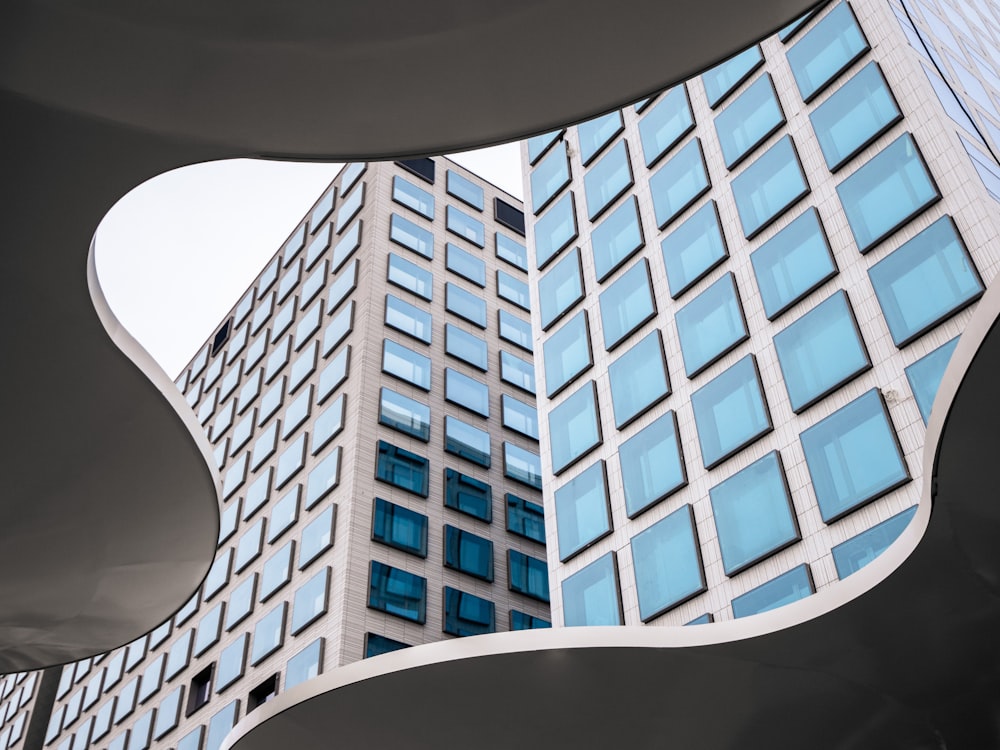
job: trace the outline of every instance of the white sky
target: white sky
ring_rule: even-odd
[[[116,204],[101,223],[97,231],[96,254],[97,271],[108,302],[119,320],[173,378],[209,337],[343,165],[339,164],[311,164],[243,159],[196,165],[163,174],[133,189]],[[517,143],[450,156],[456,161],[519,198],[522,193],[519,148]]]

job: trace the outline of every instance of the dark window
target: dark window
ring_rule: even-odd
[[[375,561],[371,561],[368,607],[423,624],[426,618],[426,579]]]
[[[445,506],[452,508],[487,522],[491,522],[492,514],[492,491],[489,485],[448,467],[445,471]]]
[[[232,319],[228,319],[214,336],[211,352],[211,356],[217,355],[225,345],[229,339],[232,325]]]
[[[472,595],[449,587],[444,588],[445,611],[443,631],[448,634],[458,636],[465,636],[491,633],[495,631],[495,610],[493,602]]]
[[[431,184],[435,183],[435,162],[429,158],[419,158],[421,159],[400,160],[395,162],[401,167]]]
[[[189,717],[197,710],[208,702],[211,695],[211,689],[214,666],[214,662],[198,673],[192,678],[189,690],[185,716]]]
[[[376,541],[422,557],[427,556],[427,538],[428,520],[426,516],[377,497],[375,503],[372,539]]]
[[[412,492],[423,497],[428,497],[428,473],[429,463],[428,459],[379,440],[377,448],[377,458],[376,479]]]
[[[251,712],[276,696],[278,692],[278,675],[274,674],[249,692],[247,700],[247,713]]]
[[[525,221],[523,212],[515,207],[498,198],[494,199],[495,218],[498,223],[516,232],[522,236],[525,236]]]
[[[545,544],[544,510],[542,505],[527,500],[508,492],[505,497],[506,501],[507,529],[508,531],[540,543]]]
[[[551,622],[538,617],[514,610],[510,610],[510,631],[550,628],[552,627]]]
[[[410,644],[406,644],[374,633],[367,633],[365,639],[365,658],[369,658],[394,651],[410,647]]]
[[[509,589],[544,602],[550,602],[547,561],[529,556],[512,549],[508,553],[508,573]]]
[[[445,529],[445,552],[444,563],[445,567],[457,570],[480,579],[492,582],[494,577],[493,570],[493,545],[490,540],[446,524]]]

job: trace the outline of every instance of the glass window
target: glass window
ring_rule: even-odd
[[[675,412],[668,411],[621,445],[619,449],[619,458],[622,472],[626,510],[630,519],[686,485],[687,479],[677,426]]]
[[[292,608],[290,631],[291,635],[297,635],[326,612],[328,607],[330,567],[325,567],[300,586],[295,593]]]
[[[550,410],[548,415],[549,425],[550,452],[553,472],[557,475],[602,442],[595,383],[590,381]]]
[[[580,248],[575,248],[556,264],[538,280],[538,312],[542,329],[546,330],[563,315],[584,298],[584,289]]]
[[[506,506],[506,527],[507,531],[545,545],[545,536],[544,509],[539,503],[532,502],[508,492],[505,496]]]
[[[486,303],[483,298],[448,281],[445,286],[446,296],[446,309],[455,314],[482,328],[486,329]]]
[[[383,358],[382,371],[425,390],[430,390],[430,380],[431,362],[430,358],[419,354],[386,338],[383,343]]]
[[[306,483],[304,507],[307,509],[311,508],[338,486],[342,449],[338,446],[316,464],[309,474]]]
[[[525,613],[514,610],[510,610],[510,631],[551,628],[551,622]]]
[[[245,320],[252,310],[255,297],[253,288],[251,288],[239,302],[234,311],[234,326],[237,326]]]
[[[909,475],[897,437],[879,391],[873,389],[803,432],[800,437],[822,518],[827,524],[862,505],[883,495],[908,481]]]
[[[209,600],[228,583],[233,552],[232,548],[228,548],[223,552],[219,553],[204,580],[202,586],[203,596],[205,601]],[[130,650],[129,663],[126,668],[130,669],[141,661],[144,653],[140,651],[134,651]]]
[[[129,741],[127,746],[128,750],[147,750],[149,746],[153,720],[155,711],[151,709],[137,719],[133,725],[129,737]],[[81,743],[78,739],[74,744]]]
[[[297,325],[295,331],[294,338],[295,344],[294,349],[299,352],[309,339],[320,327],[322,308],[322,304],[320,303],[311,308],[309,312],[305,313]]]
[[[715,128],[721,147],[726,166],[731,169],[748,155],[778,129],[785,121],[770,75],[765,73],[752,84],[717,115],[714,121]]]
[[[529,287],[525,282],[501,270],[497,270],[496,275],[498,297],[508,300],[522,309],[530,312],[531,306]]]
[[[285,275],[280,279],[277,291],[277,301],[280,305],[287,298],[299,283],[303,263],[301,258],[285,271]],[[279,313],[279,318],[276,318],[275,326],[285,310],[290,308],[294,309],[294,300]]]
[[[747,49],[710,69],[701,76],[709,105],[714,108],[751,75],[764,61],[759,44]]]
[[[265,269],[260,275],[258,285],[258,299],[262,299],[271,286],[277,278],[279,267],[279,259],[275,258]],[[198,375],[192,367],[192,377]]]
[[[785,135],[730,182],[745,236],[749,240],[810,191],[790,136]]]
[[[547,561],[526,555],[516,550],[508,549],[508,581],[510,590],[546,603],[550,601]]]
[[[690,379],[749,337],[734,276],[731,272],[724,275],[687,304],[676,312],[675,317],[686,373]]]
[[[251,320],[251,333],[256,334],[264,325],[270,317],[273,311],[274,306],[275,294],[268,295],[267,301],[257,308]]]
[[[859,250],[864,253],[940,198],[940,194],[922,159],[912,135],[906,132],[838,185],[837,191]]]
[[[348,229],[341,237],[334,247],[331,260],[331,272],[336,273],[346,261],[361,245],[361,236],[363,221],[359,220]]]
[[[661,241],[661,248],[672,298],[676,299],[729,256],[720,222],[716,202],[711,200],[695,212]]]
[[[536,261],[539,269],[543,268],[549,261],[555,257],[578,236],[574,198],[572,191],[568,191],[565,195],[550,207],[542,217],[533,223],[534,232]]]
[[[335,506],[331,504],[324,509],[317,517],[303,528],[299,548],[298,569],[303,570],[324,552],[333,546],[333,537],[335,521]]]
[[[383,387],[380,392],[380,401],[379,422],[384,425],[427,442],[430,434],[430,408],[426,405],[409,398],[390,389]]]
[[[118,693],[114,717],[114,723],[118,724],[127,717],[134,711],[139,678],[136,677],[124,686]],[[70,707],[67,705],[67,713],[70,713]],[[67,720],[64,724],[70,724]]]
[[[278,490],[284,485],[303,468],[305,460],[306,444],[306,433],[302,433],[292,444],[288,445],[278,459],[275,474],[274,489]]]
[[[417,212],[428,219],[433,220],[434,216],[434,199],[431,193],[418,187],[399,175],[393,177],[392,188],[392,200]]]
[[[501,398],[502,408],[502,422],[503,426],[514,430],[535,440],[539,440],[537,411],[534,406],[524,403],[504,393]]]
[[[450,169],[446,171],[446,189],[448,194],[453,196],[482,212],[484,205],[484,192],[482,187],[453,170]]]
[[[957,337],[923,357],[905,369],[906,375],[925,424],[928,423],[933,403],[938,389],[951,356],[958,341]]]
[[[796,34],[815,14],[816,10],[811,10],[806,13],[779,30],[777,35],[780,41],[786,42]]]
[[[565,131],[565,129],[560,129],[548,133],[537,135],[527,139],[527,151],[530,164],[534,164],[538,159]]]
[[[562,582],[562,591],[565,626],[611,626],[623,624],[621,599],[615,553],[609,552]]]
[[[232,337],[226,357],[225,361],[226,365],[232,364],[243,350],[247,342],[249,334],[249,324],[239,329]]]
[[[533,395],[535,394],[535,377],[533,364],[509,353],[501,350],[500,356],[501,379]]]
[[[181,701],[183,693],[183,687],[177,687],[160,702],[153,729],[153,738],[159,740],[179,724]],[[97,741],[97,727],[95,721],[95,736],[92,741]]]
[[[635,253],[644,246],[644,239],[640,223],[637,199],[633,196],[604,219],[591,233],[591,244],[598,281],[603,281]]]
[[[813,98],[870,48],[847,2],[841,2],[836,6],[794,45],[787,50],[787,58],[803,100],[807,102]]]
[[[346,195],[354,185],[367,168],[367,163],[363,162],[354,162],[346,165],[342,172],[341,179],[340,192],[341,196]]]
[[[810,114],[810,119],[829,169],[834,171],[867,146],[903,117],[876,63],[871,62],[835,92]]]
[[[252,342],[248,348],[243,372],[247,372],[262,359],[266,349],[268,335],[266,331]]]
[[[680,84],[667,91],[639,122],[638,128],[646,165],[650,167],[679,142],[695,125],[689,102],[685,85]]]
[[[447,322],[445,328],[445,347],[446,353],[468,363],[485,372],[488,366],[487,346],[485,340]]]
[[[871,268],[868,273],[878,301],[895,344],[901,348],[980,297],[984,287],[972,259],[969,255],[951,218],[945,215]]]
[[[711,489],[710,495],[726,576],[732,576],[799,540],[800,536],[780,456],[773,451]]]
[[[599,460],[554,492],[560,561],[565,561],[611,532],[612,524],[605,465],[604,460]]]
[[[292,570],[292,561],[294,553],[295,541],[289,541],[267,560],[262,568],[259,601],[264,602],[291,580]]]
[[[487,431],[476,428],[452,416],[445,416],[445,451],[466,459],[472,462],[488,468],[491,463],[490,435]]]
[[[362,207],[364,200],[365,184],[361,183],[359,189],[352,192],[348,198],[342,200],[340,207],[337,212],[335,227],[335,231],[339,234],[358,213]]]
[[[660,334],[659,330],[654,330],[632,347],[609,366],[608,371],[616,427],[621,428],[659,401],[669,395],[670,389]]]
[[[299,498],[301,491],[301,485],[296,485],[274,504],[270,516],[267,539],[269,543],[273,543],[289,528],[297,522],[299,509]]]
[[[309,226],[312,232],[316,231],[322,223],[333,211],[335,199],[335,190],[331,188],[320,199],[310,215]],[[286,265],[305,242],[305,226],[302,226],[295,232],[286,245],[285,261]]]
[[[274,454],[277,446],[279,421],[276,420],[263,432],[258,437],[254,444],[251,459],[251,470],[255,471]]]
[[[251,652],[251,664],[256,665],[280,648],[284,639],[284,629],[287,606],[287,602],[282,602],[258,621],[254,629],[253,644]]]
[[[383,544],[405,551],[423,558],[427,557],[428,518],[424,515],[379,498],[375,498],[372,539]]]
[[[157,658],[148,665],[142,674],[138,696],[139,703],[143,703],[158,692],[162,683],[165,654],[160,654]]]
[[[284,690],[289,690],[293,687],[317,676],[322,672],[324,638],[318,638],[288,661],[285,669]]]
[[[317,417],[313,423],[313,429],[311,453],[315,456],[343,429],[345,416],[346,398],[345,394],[341,394],[338,398]]]
[[[433,284],[433,276],[431,272],[393,253],[390,253],[388,263],[388,282],[411,292],[427,300],[432,300]]]
[[[485,247],[485,230],[483,222],[450,205],[446,207],[446,226],[447,230],[469,241],[481,248]]]
[[[808,564],[803,564],[731,600],[735,619],[765,612],[781,607],[808,596],[815,592],[810,570]]]
[[[445,525],[445,553],[444,564],[446,568],[450,568],[484,580],[492,582],[494,577],[493,564],[493,545],[490,540],[449,525]]]
[[[818,305],[775,336],[774,344],[793,411],[798,413],[872,366],[845,291],[840,291]]]
[[[245,663],[249,638],[249,633],[243,633],[230,645],[223,649],[219,657],[218,667],[215,676],[215,692],[219,693],[243,676],[245,669]]]
[[[508,442],[504,442],[504,476],[540,490],[541,486],[541,463],[539,455]]]
[[[501,309],[498,313],[498,324],[500,338],[510,342],[529,352],[533,351],[531,323]]]
[[[445,368],[445,397],[447,401],[457,404],[475,413],[485,417],[489,417],[489,390],[487,385],[450,368]]]
[[[584,177],[584,185],[589,218],[593,220],[598,216],[633,184],[633,179],[626,142],[622,139],[611,150],[589,168]]]
[[[528,270],[527,259],[527,251],[525,245],[514,240],[498,232],[495,233],[496,253],[497,257],[524,271]]]
[[[484,261],[459,247],[451,243],[446,243],[446,268],[451,271],[481,287],[486,287],[486,271]]]
[[[189,662],[194,633],[193,629],[183,632],[171,646],[168,652],[165,670],[165,678],[169,680],[186,668]]]
[[[292,340],[290,335],[281,342],[275,345],[273,351],[268,357],[266,362],[264,379],[266,383],[271,383],[277,375],[288,362],[290,355]]]
[[[580,146],[580,157],[583,164],[587,164],[619,133],[624,129],[622,115],[618,110],[579,124],[577,130]]]
[[[202,746],[202,741],[205,730],[204,725],[200,725],[187,734],[178,741],[176,750],[201,750]]]
[[[889,547],[899,536],[908,525],[918,507],[913,506],[840,544],[833,547],[832,552],[838,576],[842,580],[871,562]]]
[[[445,469],[445,496],[444,505],[489,523],[492,518],[492,489],[488,484],[450,468]]]
[[[649,185],[652,195],[654,211],[657,225],[661,229],[678,216],[710,188],[710,183],[701,148],[700,139],[694,138],[682,148],[654,174],[649,178]]]
[[[307,270],[312,267],[329,247],[331,242],[331,225],[326,225],[323,230],[314,237],[309,243],[305,259],[305,266]]]
[[[235,573],[242,571],[246,566],[260,555],[263,542],[263,519],[261,518],[248,529],[241,537],[236,549],[233,567]]]
[[[355,305],[353,300],[329,321],[323,336],[322,355],[327,358],[353,329]]]
[[[287,408],[281,434],[282,439],[287,439],[308,419],[312,400],[312,386],[310,386],[300,394]]]
[[[691,398],[705,468],[711,468],[772,430],[772,425],[760,381],[755,358],[748,355],[694,393]]]
[[[424,343],[431,343],[432,333],[432,321],[430,313],[423,310],[390,294],[386,295],[385,324],[389,327],[400,331]]]
[[[289,375],[289,392],[294,393],[297,388],[315,372],[318,360],[319,348],[319,341],[313,341],[300,355],[292,365]]]
[[[202,654],[218,641],[221,631],[223,604],[220,602],[203,616],[198,623],[195,637],[193,655],[197,657]]]
[[[544,368],[547,394],[550,398],[571,382],[582,373],[591,367],[593,361],[590,340],[587,314],[586,310],[582,310],[557,329],[543,344],[542,364]]]
[[[530,173],[530,184],[532,200],[532,210],[537,215],[570,181],[569,158],[566,143],[562,142],[553,150]]]
[[[429,462],[426,458],[379,440],[377,447],[376,479],[398,487],[423,497],[428,497]]]
[[[635,573],[640,618],[646,623],[707,589],[692,505],[686,504],[633,537],[630,543]]]
[[[765,312],[769,320],[773,320],[796,303],[835,275],[838,271],[817,210],[811,207],[753,252],[750,256]]]
[[[371,560],[370,571],[368,607],[422,624],[426,621],[426,578]]]
[[[647,260],[641,257],[638,262],[625,272],[599,295],[599,300],[605,347],[608,351],[612,350],[632,333],[656,315],[656,310],[652,294]]]
[[[346,379],[348,375],[351,347],[347,346],[332,358],[320,374],[317,389],[317,404],[322,404]]]
[[[259,395],[262,383],[263,373],[263,369],[258,369],[247,381],[241,389],[238,398],[238,413],[242,414]]]
[[[225,618],[225,630],[229,631],[247,617],[252,611],[255,597],[258,574],[254,573],[232,590]]]
[[[429,259],[433,258],[433,236],[430,231],[407,219],[393,212],[390,219],[390,240]]]
[[[469,636],[495,632],[495,610],[493,602],[453,588],[446,586],[444,590],[444,619],[443,632],[456,636]]]

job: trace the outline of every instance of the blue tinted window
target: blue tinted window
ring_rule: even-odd
[[[815,590],[808,565],[803,564],[763,584],[732,600],[732,607],[735,619],[761,613],[784,606],[813,594]]]
[[[493,566],[493,545],[490,540],[446,524],[445,529],[445,555],[444,564],[446,568],[451,568],[481,579],[492,582],[494,577]]]
[[[255,665],[280,648],[284,639],[284,630],[287,602],[282,602],[257,622],[254,629],[253,643],[251,651],[251,664]],[[228,726],[219,738],[221,740],[228,730]]]
[[[451,243],[446,243],[446,265],[447,269],[469,280],[481,287],[486,287],[486,271],[484,261]]]
[[[677,312],[675,318],[687,375],[692,377],[749,337],[733,273],[727,273]]]
[[[838,576],[842,580],[871,562],[889,547],[899,536],[907,526],[918,508],[913,506],[831,549]]]
[[[527,147],[529,163],[534,164],[538,159],[565,131],[565,129],[560,129],[547,133],[537,135],[527,139]]]
[[[339,234],[356,215],[360,210],[364,201],[364,183],[362,183],[358,190],[352,192],[348,198],[342,201],[337,213],[335,224],[335,231]]]
[[[510,590],[545,602],[550,601],[547,561],[531,557],[515,550],[508,550],[508,578]]]
[[[692,115],[685,86],[681,84],[671,89],[661,97],[657,104],[639,121],[639,131],[646,167],[651,166],[665,153],[680,141],[694,126],[694,119]]]
[[[299,571],[304,569],[321,554],[333,545],[333,534],[335,522],[335,505],[328,505],[322,512],[303,529],[300,542],[298,564]]]
[[[528,271],[526,246],[498,232],[495,233],[496,251],[496,256],[522,270]]]
[[[787,52],[787,58],[803,100],[807,102],[820,92],[842,72],[870,48],[848,4],[842,2],[836,6],[791,48]]]
[[[334,274],[361,245],[361,237],[362,221],[358,221],[351,226],[341,237],[335,246],[332,254],[331,263],[331,269]],[[361,195],[360,191],[357,195]]]
[[[589,218],[593,220],[633,183],[632,175],[626,142],[622,140],[589,168],[584,177],[585,192]]]
[[[692,401],[704,465],[711,468],[771,430],[771,423],[753,355],[748,355],[697,391],[692,396]]]
[[[643,257],[600,294],[599,299],[605,346],[609,351],[656,314],[651,288],[647,261]]]
[[[512,384],[532,394],[535,394],[535,377],[533,363],[521,359],[504,351],[500,351],[500,358],[501,380]]]
[[[583,310],[570,319],[554,332],[543,344],[542,362],[545,374],[547,395],[551,397],[592,365],[592,358],[589,335],[587,313]]]
[[[542,505],[527,500],[508,492],[505,496],[506,508],[506,527],[507,531],[545,545],[545,534],[544,511]]]
[[[413,210],[433,221],[434,215],[434,199],[432,194],[420,188],[399,176],[394,176],[392,186],[392,200]]]
[[[551,628],[551,622],[538,617],[526,614],[515,610],[510,610],[510,631]]]
[[[355,260],[351,265],[341,271],[330,285],[327,306],[327,314],[332,314],[356,287],[358,276],[359,261]],[[392,265],[392,258],[397,257],[390,253],[390,268]],[[409,290],[416,291],[414,288]]]
[[[615,552],[610,552],[566,579],[562,583],[562,590],[565,626],[610,626],[623,624],[623,618]]]
[[[828,167],[834,171],[864,148],[901,118],[903,118],[877,64],[871,62],[833,94],[810,114],[811,121]]]
[[[731,576],[798,540],[800,536],[780,456],[777,452],[772,452],[711,489],[710,497],[726,575]]]
[[[377,456],[376,479],[398,487],[423,497],[428,497],[429,462],[426,458],[379,440],[377,448]]]
[[[491,463],[490,436],[488,432],[474,427],[451,416],[445,416],[445,450],[477,464],[488,468]]]
[[[615,111],[578,125],[577,130],[580,146],[580,154],[581,162],[585,165],[595,156],[623,129],[623,123],[620,111]]]
[[[523,281],[501,270],[497,270],[497,293],[498,297],[508,300],[526,311],[530,311],[531,307],[530,294],[528,285]]]
[[[411,647],[410,645],[373,633],[367,633],[365,641],[365,658],[369,658],[383,654]]]
[[[386,339],[383,346],[383,362],[382,371],[426,390],[430,390],[430,377],[431,359],[390,340]]]
[[[430,313],[423,310],[390,294],[386,298],[385,323],[388,327],[398,330],[424,343],[431,343],[432,321]]]
[[[538,312],[542,328],[546,329],[566,312],[584,298],[584,292],[580,248],[575,248],[557,263],[544,275],[538,281]]]
[[[923,210],[937,201],[940,195],[911,135],[906,132],[837,186],[837,191],[859,250],[865,252]]]
[[[502,420],[503,426],[521,433],[537,441],[539,437],[538,428],[538,417],[536,407],[526,404],[504,393],[501,398],[502,410]]]
[[[949,217],[943,217],[911,239],[870,269],[869,276],[894,342],[902,347],[977,299],[985,289],[974,264]]]
[[[759,45],[755,45],[710,69],[701,75],[709,105],[714,108],[719,103],[752,74],[764,61]]]
[[[458,173],[449,169],[446,173],[446,189],[448,194],[458,198],[469,205],[481,211],[483,210],[484,202],[484,192],[482,187]]]
[[[601,459],[554,492],[560,560],[565,561],[594,542],[610,533],[612,526],[605,466]]]
[[[283,689],[288,690],[301,683],[316,676],[322,672],[324,638],[316,638],[311,644],[289,659],[286,665]]]
[[[662,229],[709,189],[710,183],[703,157],[699,139],[695,137],[649,178],[649,185],[652,195],[655,216],[658,227]]]
[[[773,320],[790,307],[837,273],[837,268],[816,209],[810,208],[755,251],[750,256],[765,312],[769,320]]]
[[[290,633],[294,635],[298,634],[327,611],[329,590],[330,567],[325,567],[300,586],[295,593],[293,601],[290,628]]]
[[[390,239],[394,242],[415,252],[427,258],[433,258],[433,236],[431,232],[415,223],[396,214],[392,214],[390,221]]]
[[[705,591],[707,587],[701,561],[699,542],[691,504],[685,505],[632,538],[630,543],[635,573],[640,616],[643,622],[647,622],[672,608]]]
[[[595,384],[592,380],[549,411],[549,427],[550,449],[553,472],[557,474],[601,443],[600,419],[597,404]]]
[[[238,700],[234,700],[216,714],[210,719],[205,741],[205,750],[219,750],[226,736],[235,724],[238,718],[240,705]]]
[[[633,197],[623,203],[591,231],[591,243],[594,259],[595,270],[598,280],[602,281],[644,245],[644,240],[640,222],[637,200]]]
[[[533,351],[531,323],[501,309],[498,313],[498,330],[500,338],[510,342],[529,352]]]
[[[445,368],[445,399],[459,405],[475,413],[485,417],[489,417],[489,390],[486,384],[465,375],[450,368]]]
[[[710,201],[700,208],[662,240],[661,248],[672,298],[676,299],[714,268],[728,256],[728,252],[715,201]]]
[[[450,205],[446,207],[446,228],[451,232],[471,242],[481,248],[485,247],[485,229],[483,223],[477,219]]]
[[[872,366],[845,291],[840,291],[818,305],[775,336],[774,343],[782,373],[793,411],[798,413]]]
[[[309,224],[311,232],[316,232],[320,225],[333,211],[335,200],[335,190],[331,189],[322,196],[310,215]],[[305,239],[305,227],[303,226],[291,237],[286,245],[285,255],[286,265],[302,247]]]
[[[489,523],[492,518],[492,491],[490,485],[447,467],[445,471],[445,506],[459,511],[480,519]]]
[[[777,35],[780,41],[786,42],[796,34],[815,14],[816,10],[810,10],[781,29]]]
[[[669,410],[620,446],[619,453],[623,482],[625,505],[628,516],[633,517],[687,484],[687,478],[678,433],[675,413]]]
[[[426,405],[409,398],[390,389],[382,387],[380,391],[379,423],[414,437],[425,442],[429,441],[430,429],[430,408]]]
[[[765,73],[716,116],[714,123],[727,167],[732,168],[779,128],[785,121],[770,75]]]
[[[469,636],[495,632],[495,611],[494,604],[490,601],[447,586],[444,590],[444,622],[443,631],[447,634],[458,636]]]
[[[802,433],[800,438],[823,520],[828,523],[864,504],[881,496],[909,480],[909,475],[895,432],[879,391],[874,388]]]
[[[784,136],[730,182],[745,236],[748,240],[810,191],[803,173],[790,137]]]
[[[423,624],[426,618],[426,579],[408,572],[394,568],[376,561],[371,561],[370,573],[368,607],[395,615],[402,618]]]
[[[504,476],[540,490],[541,486],[541,463],[539,455],[508,442],[504,442]]]
[[[290,581],[292,569],[292,560],[295,542],[289,541],[266,561],[262,569],[259,601],[263,602]]]
[[[388,263],[388,281],[396,286],[407,290],[427,300],[431,300],[433,291],[433,276],[431,272],[391,252]]]
[[[343,170],[341,179],[340,192],[341,196],[347,194],[367,168],[367,163],[363,162],[354,162],[348,164]]]
[[[445,324],[445,348],[447,353],[466,362],[483,371],[487,371],[487,347],[486,342],[477,336],[467,332],[460,328],[451,324]]]
[[[317,389],[317,403],[321,404],[346,380],[349,367],[351,347],[347,346],[333,358],[329,362],[320,374]]]
[[[616,425],[620,428],[670,393],[670,389],[659,330],[655,330],[641,340],[609,366],[608,371]]]
[[[565,142],[561,142],[533,169],[530,175],[530,184],[533,212],[537,214],[570,182],[569,158]]]
[[[324,357],[328,356],[344,339],[353,330],[353,323],[355,304],[353,299],[329,322],[323,336],[322,352]]]
[[[537,268],[541,269],[563,249],[573,241],[578,235],[574,200],[572,190],[553,205],[543,216],[534,222],[535,248]]]
[[[218,668],[215,675],[215,692],[219,693],[225,688],[243,676],[249,638],[249,634],[243,633],[237,640],[223,650],[219,657]]]
[[[905,372],[925,425],[929,420],[933,403],[948,363],[958,341],[957,337],[933,351],[906,368]]]
[[[486,303],[483,298],[449,282],[446,285],[446,309],[455,314],[482,328],[486,328]]]

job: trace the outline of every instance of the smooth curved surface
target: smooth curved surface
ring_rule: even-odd
[[[410,648],[344,667],[302,684],[254,711],[235,727],[223,750],[273,750],[280,747],[320,750],[335,736],[339,747],[396,748],[625,747],[697,747],[705,750],[780,747],[892,750],[959,750],[1000,746],[1000,640],[996,636],[1000,621],[1000,507],[995,498],[995,463],[1000,451],[1000,395],[994,381],[1000,366],[1000,285],[994,283],[982,299],[953,355],[937,396],[927,433],[923,496],[911,524],[883,555],[841,583],[781,609],[745,619],[691,628],[570,628],[480,636]]]

